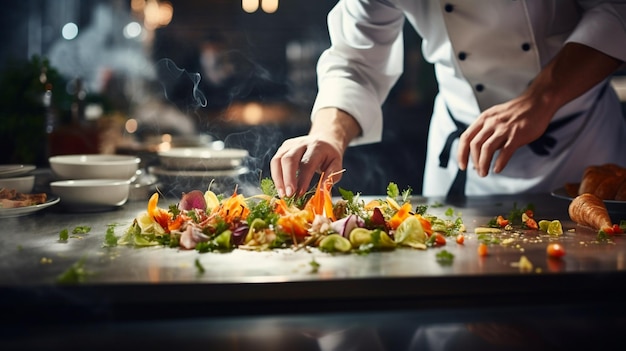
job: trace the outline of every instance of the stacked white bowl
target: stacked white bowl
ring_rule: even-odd
[[[180,147],[158,152],[159,165],[150,167],[149,172],[159,178],[165,192],[169,195],[176,197],[182,192],[188,192],[192,190],[206,190],[210,187],[217,193],[232,191],[232,187],[239,182],[241,176],[249,172],[248,168],[243,164],[249,153],[246,149],[203,147]]]
[[[0,165],[0,189],[14,190],[19,193],[31,193],[33,190],[35,182],[35,176],[33,172],[37,167],[33,165],[13,164],[7,165]]]
[[[49,158],[50,167],[56,180],[50,183],[51,192],[61,198],[60,204],[65,208],[72,211],[88,212],[114,209],[126,203],[129,197],[130,185],[138,170],[140,160],[137,156],[123,155],[88,154],[86,155],[68,155],[54,156]]]

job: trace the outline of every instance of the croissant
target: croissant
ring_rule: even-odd
[[[605,205],[602,199],[595,195],[590,193],[584,193],[573,199],[569,206],[568,210],[571,220],[581,225],[597,230],[611,228],[613,225]]]
[[[594,194],[603,200],[609,200],[626,201],[626,169],[616,164],[607,164],[599,166],[590,166],[586,168],[583,174],[583,177],[578,189],[578,195],[586,193]]]

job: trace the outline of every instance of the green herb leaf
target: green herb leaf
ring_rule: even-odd
[[[203,265],[201,263],[199,259],[200,258],[196,258],[194,263],[198,273],[201,274],[205,273],[205,269]]]
[[[353,192],[339,187],[338,189],[339,193],[342,198],[350,203],[352,203],[354,199],[354,195],[355,196]]]
[[[423,215],[427,212],[428,208],[428,205],[417,205],[415,209],[415,213],[418,214]]]
[[[113,225],[108,225],[105,236],[104,245],[106,247],[113,247],[117,246],[118,241],[118,237],[117,237],[114,232],[115,229],[115,225],[111,224]]]
[[[319,269],[320,265],[314,258],[309,262],[309,264],[311,267],[311,273],[317,273]]]
[[[72,230],[72,234],[86,234],[90,232],[91,231],[91,227],[89,226],[77,226]]]
[[[58,276],[56,280],[58,284],[75,284],[84,282],[88,274],[84,267],[85,258],[82,258],[69,267],[69,268]]]
[[[170,204],[169,207],[169,212],[173,214],[173,217],[177,217],[180,213],[180,209],[178,208],[177,204]]]
[[[273,197],[276,197],[278,194],[274,183],[272,179],[270,178],[265,178],[261,180],[260,185],[261,190],[263,194]]]
[[[408,188],[402,191],[402,200],[405,202],[407,202],[409,199],[412,193],[412,188],[409,186]]]
[[[436,259],[439,264],[444,265],[450,265],[452,264],[454,259],[454,255],[446,250],[442,250],[436,254]]]
[[[69,233],[68,229],[62,229],[59,234],[59,240],[62,241],[67,241],[69,237]]]
[[[387,187],[387,195],[392,198],[394,199],[398,197],[400,193],[397,184],[393,182],[390,182]]]

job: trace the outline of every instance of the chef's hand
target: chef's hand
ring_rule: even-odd
[[[343,161],[343,155],[351,140],[361,133],[360,125],[353,117],[341,110],[334,108],[327,108],[318,111],[314,117],[311,129],[307,135],[286,140],[279,148],[270,163],[272,179],[280,196],[302,195],[307,191],[315,173],[323,173],[326,178],[333,173],[333,182],[338,182],[341,177],[341,173]]]
[[[460,137],[458,159],[459,169],[466,170],[470,153],[479,176],[486,176],[496,150],[500,152],[495,162],[493,172],[500,173],[518,148],[535,140],[545,131],[552,117],[562,106],[581,95],[608,77],[624,63],[620,60],[586,45],[569,42],[557,54],[538,74],[524,93],[517,98],[486,110],[478,118]]]
[[[505,103],[491,107],[480,114],[476,121],[474,121],[460,137],[458,159],[460,169],[465,170],[470,156],[479,176],[483,177],[487,175],[496,151],[500,151],[494,163],[493,171],[497,173],[501,172],[517,149],[539,138],[546,130],[555,110],[540,98],[529,95],[522,95],[522,96]]]

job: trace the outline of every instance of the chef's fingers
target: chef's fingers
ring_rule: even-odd
[[[493,131],[489,129],[482,129],[469,141],[470,147],[470,154],[473,163],[479,176],[484,177],[488,173],[489,164],[485,165],[481,161],[483,156],[483,145],[492,135]]]
[[[512,139],[508,139],[500,150],[499,154],[495,162],[493,169],[494,173],[500,173],[506,166],[514,153],[518,147],[513,144]]]
[[[341,176],[342,158],[336,154],[329,144],[319,143],[313,147],[309,147],[302,158],[298,180],[298,193],[301,195],[309,189],[311,181],[315,173],[323,173],[324,177],[323,181],[332,177],[333,184],[334,183],[338,182]]]
[[[305,152],[306,148],[291,146],[295,142],[288,140],[279,148],[270,163],[272,179],[280,197],[288,196],[292,196],[297,188],[297,174],[299,169],[302,156]]]
[[[320,166],[321,162],[319,149],[316,152],[316,147],[309,146],[303,155],[300,161],[298,177],[297,181],[296,194],[299,195],[303,195],[308,189],[315,173],[321,171]]]
[[[459,142],[457,158],[459,169],[464,170],[467,168],[468,161],[470,156],[470,146],[471,142],[479,131],[480,130],[480,126],[476,124],[472,124],[465,132],[463,132],[459,138]]]
[[[500,129],[493,131],[493,134],[482,143],[481,148],[479,160],[477,166],[478,174],[483,177],[487,175],[489,172],[490,167],[494,158],[495,153],[503,147],[507,140],[508,135]]]

